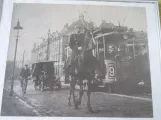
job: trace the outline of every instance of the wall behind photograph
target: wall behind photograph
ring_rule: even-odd
[[[1,21],[2,12],[3,4],[3,0],[0,0],[0,23]]]
[[[161,0],[158,0],[159,4],[159,8],[160,16],[160,22],[161,20]]]

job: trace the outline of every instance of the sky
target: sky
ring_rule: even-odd
[[[19,18],[20,24],[23,28],[24,29],[20,31],[19,35],[20,35],[18,43],[17,53],[17,57],[16,59],[20,61],[22,60],[23,52],[25,49],[25,60],[30,60],[31,58],[31,51],[33,47],[34,42],[39,43],[42,41],[40,38],[46,36],[49,29],[52,31],[50,32],[55,32],[56,30],[61,31],[66,23],[70,24],[75,21],[78,20],[79,13],[84,13],[84,17],[85,21],[89,21],[91,20],[98,26],[100,25],[102,20],[106,20],[107,22],[111,22],[110,21],[116,25],[118,25],[118,21],[123,25],[124,25],[135,30],[142,31],[146,31],[146,15],[145,10],[144,8],[132,7],[119,7],[107,6],[103,6],[75,5],[70,5],[42,4],[21,3],[17,4],[14,4],[13,12],[12,17],[11,30],[9,46],[8,53],[8,60],[13,60],[14,53],[16,40],[16,31],[12,28],[16,25]]]

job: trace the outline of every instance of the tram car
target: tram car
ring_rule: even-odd
[[[100,87],[103,87],[106,92],[118,92],[122,91],[124,92],[129,91],[129,92],[135,89],[140,81],[143,80],[150,81],[149,64],[148,59],[149,59],[147,54],[141,54],[141,51],[137,56],[134,52],[129,52],[127,49],[127,41],[129,40],[133,41],[135,39],[135,35],[134,32],[128,31],[130,32],[113,32],[105,33],[95,36],[96,44],[97,44],[95,50],[93,50],[94,55],[97,57],[98,63],[98,67],[96,72],[97,76],[101,79],[101,83]],[[132,47],[135,49],[135,46]]]

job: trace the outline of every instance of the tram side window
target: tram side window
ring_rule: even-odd
[[[133,46],[130,46],[129,48],[129,52],[132,53],[133,53]]]
[[[135,48],[135,52],[136,56],[139,54],[140,50],[140,46],[136,45]]]
[[[101,37],[98,41],[98,54],[100,58],[101,56],[104,57],[104,48],[103,39]]]
[[[111,60],[115,58],[115,49],[114,45],[106,45],[106,49],[105,54],[106,52],[105,56],[106,54],[106,59],[111,59]]]
[[[119,51],[118,52],[119,56],[123,56],[121,57],[125,56],[126,52],[126,49],[124,44],[121,44],[119,47]]]

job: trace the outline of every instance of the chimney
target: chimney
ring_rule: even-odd
[[[65,28],[66,28],[70,27],[68,25],[68,23],[66,23]]]
[[[36,43],[34,43],[34,50],[36,47]]]
[[[132,32],[133,32],[133,28],[130,28],[129,31]]]
[[[81,13],[79,16],[80,21],[81,20],[84,20],[84,15]]]
[[[59,34],[57,29],[55,35],[57,37],[58,37],[58,33]]]

